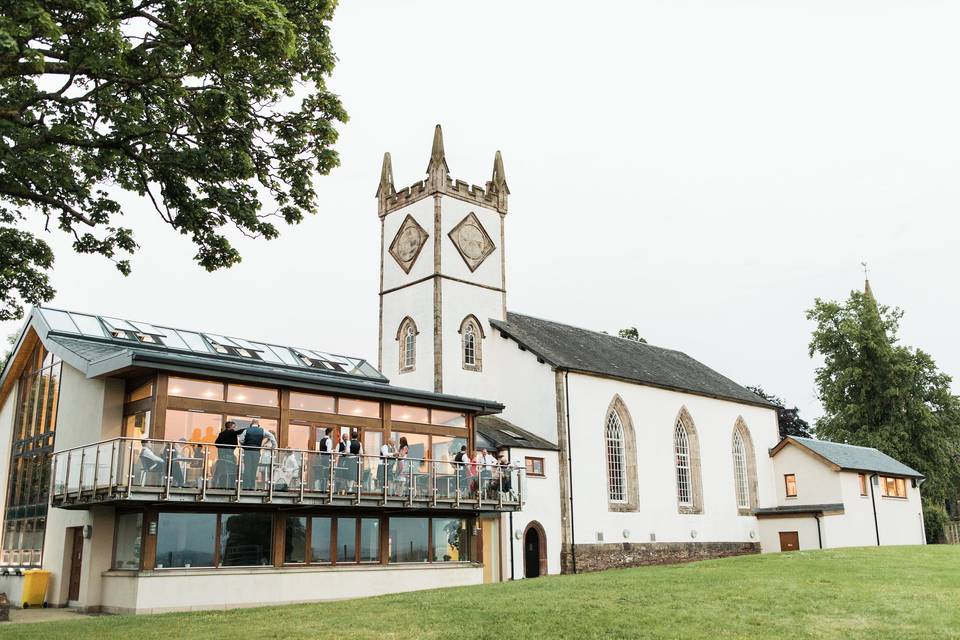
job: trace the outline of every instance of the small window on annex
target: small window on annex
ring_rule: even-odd
[[[784,474],[785,490],[785,494],[787,498],[793,497],[797,497],[797,485],[796,478],[795,474]]]
[[[907,497],[906,488],[906,481],[904,478],[894,477],[888,477],[880,476],[880,482],[883,489],[883,495],[886,497],[905,498]]]
[[[525,462],[526,472],[528,476],[541,477],[545,476],[544,467],[544,459],[537,457],[529,457],[525,457]]]
[[[860,496],[868,496],[868,478],[867,474],[861,473],[857,475],[858,477],[860,492]]]

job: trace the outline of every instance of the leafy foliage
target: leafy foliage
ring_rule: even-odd
[[[324,84],[335,63],[327,28],[337,0],[0,0],[0,256],[0,320],[22,316],[22,301],[32,304],[51,299],[53,292],[45,275],[54,258],[46,242],[13,227],[37,213],[73,237],[73,250],[107,256],[124,275],[131,271],[127,256],[138,247],[131,229],[121,224],[117,189],[145,196],[164,221],[197,245],[196,261],[208,271],[231,266],[242,258],[224,233],[230,229],[252,237],[275,238],[279,233],[271,217],[293,225],[316,208],[312,176],[337,167],[335,122],[347,120],[340,101]],[[275,211],[262,212],[263,198],[276,202]],[[18,261],[21,273],[13,274],[7,265]]]
[[[639,333],[636,327],[627,327],[629,328],[620,329],[618,332],[618,337],[631,340],[646,344],[647,340],[639,335]]]
[[[776,395],[769,394],[758,386],[752,387],[748,386],[747,389],[775,405],[777,413],[779,432],[780,439],[790,436],[807,437],[812,437],[811,429],[808,422],[799,417],[799,409],[795,406],[792,408],[788,408],[784,400]]]
[[[817,323],[809,346],[810,355],[821,354],[825,364],[817,369],[816,379],[825,414],[816,422],[816,435],[825,439],[876,448],[916,469],[927,477],[923,490],[924,503],[942,507],[947,497],[955,492],[960,474],[960,400],[950,392],[951,377],[938,370],[932,358],[925,352],[899,344],[897,334],[903,311],[879,305],[868,288],[865,293],[853,291],[845,304],[817,299],[807,317]]]

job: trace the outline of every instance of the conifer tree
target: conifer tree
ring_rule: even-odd
[[[874,447],[916,469],[926,477],[922,490],[928,538],[936,539],[942,526],[945,500],[956,493],[960,470],[960,402],[950,389],[951,377],[938,370],[932,357],[923,351],[899,344],[897,334],[903,311],[877,304],[868,281],[863,292],[853,291],[845,303],[817,299],[806,316],[817,323],[809,347],[810,357],[819,354],[825,362],[816,370],[816,380],[824,413],[815,423],[818,438],[857,445]]]

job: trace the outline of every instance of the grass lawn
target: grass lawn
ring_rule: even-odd
[[[122,639],[131,640],[186,638],[381,638],[454,638],[458,640],[538,638],[792,638],[934,639],[960,637],[960,546],[864,548],[740,557],[681,565],[632,569],[413,593],[319,604],[151,616],[105,616],[67,621],[0,627],[0,638]]]

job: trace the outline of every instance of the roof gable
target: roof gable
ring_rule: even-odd
[[[490,324],[551,365],[573,371],[626,380],[632,382],[772,408],[771,404],[745,388],[683,353],[602,333],[508,311],[506,321],[491,319]]]

